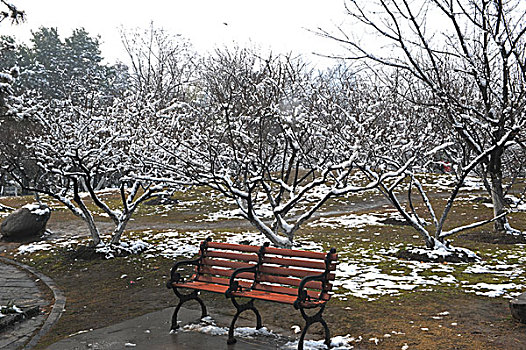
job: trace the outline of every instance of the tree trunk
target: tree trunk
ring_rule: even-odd
[[[488,174],[490,178],[490,196],[492,201],[494,217],[495,217],[503,213],[505,208],[503,184],[502,183],[502,161],[501,157],[503,152],[503,150],[499,148],[493,152],[490,156],[490,160],[488,166]],[[506,218],[502,217],[494,221],[494,227],[496,231],[501,232],[505,231]]]
[[[120,239],[132,215],[132,213],[128,213],[130,214],[124,215],[125,216],[119,218],[119,222],[118,224],[113,232],[111,242],[112,245],[116,245],[120,243]]]
[[[87,223],[93,243],[94,246],[98,246],[101,241],[99,233],[98,228],[97,228],[92,216],[90,215],[89,217],[85,218],[83,218],[86,223]]]

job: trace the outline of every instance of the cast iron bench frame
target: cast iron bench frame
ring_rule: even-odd
[[[306,323],[298,343],[298,349],[302,350],[305,335],[312,324],[319,323],[323,326],[325,333],[325,344],[330,348],[330,331],[322,315],[326,305],[330,298],[331,283],[335,278],[337,259],[336,249],[332,248],[326,253],[268,247],[269,243],[259,246],[213,242],[208,238],[200,244],[199,258],[179,261],[172,267],[167,287],[173,290],[179,300],[172,317],[171,331],[180,327],[177,323],[177,315],[182,305],[188,301],[195,300],[201,305],[202,317],[207,316],[206,306],[198,295],[202,291],[221,293],[230,299],[237,310],[229,328],[227,344],[236,343],[234,336],[234,326],[240,314],[248,309],[256,314],[256,330],[262,327],[261,317],[253,302],[257,299],[292,305],[299,310]],[[185,280],[177,270],[184,265],[195,265],[193,275]],[[179,288],[194,289],[190,294],[180,293]],[[251,298],[248,302],[241,304],[235,298]],[[319,308],[313,315],[308,315],[305,310]]]

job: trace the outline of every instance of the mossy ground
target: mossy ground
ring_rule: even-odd
[[[416,232],[404,225],[371,225],[362,227],[322,226],[305,225],[296,238],[300,242],[313,242],[324,250],[336,246],[342,262],[374,265],[380,273],[408,275],[417,268],[422,278],[444,278],[450,275],[459,283],[428,285],[420,285],[415,288],[366,298],[359,298],[339,287],[324,314],[333,335],[351,335],[357,339],[355,346],[360,349],[399,349],[406,344],[412,349],[526,349],[526,327],[511,319],[506,297],[491,298],[478,295],[462,286],[480,283],[506,283],[513,279],[518,286],[517,291],[526,291],[523,282],[526,278],[524,270],[516,275],[477,273],[466,273],[466,264],[444,269],[440,267],[422,268],[399,260],[386,253],[391,247],[420,246],[424,243]],[[58,247],[52,250],[14,256],[14,258],[32,266],[50,276],[66,294],[67,300],[66,310],[60,320],[38,345],[37,349],[43,349],[49,344],[82,330],[102,327],[176,304],[176,298],[164,285],[175,258],[135,256],[104,260],[100,259],[88,260],[79,259],[73,252],[74,247]],[[205,190],[199,189],[175,194],[180,203],[165,207],[141,206],[126,237],[145,240],[154,245],[161,244],[162,238],[151,238],[170,229],[182,235],[193,232],[197,241],[210,235],[220,240],[224,232],[237,233],[252,230],[241,221],[222,219],[215,222],[205,221],[208,213],[233,208]],[[477,252],[490,266],[519,264],[523,261],[525,245],[502,241],[494,235],[490,225],[462,233],[452,238],[452,245],[467,248]],[[271,329],[292,336],[291,325],[304,325],[301,316],[291,307],[269,303],[259,302],[264,324]],[[371,209],[365,209],[357,203],[378,201],[378,197],[370,193],[345,199],[332,200],[323,211],[335,211],[335,217],[349,211],[358,214],[391,212],[390,208],[378,205]],[[491,209],[476,201],[462,200],[457,203],[448,220],[448,226],[466,223],[471,219],[492,217]],[[74,234],[87,237],[84,225],[67,210],[53,202],[49,201],[54,210],[49,227],[64,225]],[[224,296],[205,293],[204,300],[212,312],[233,313],[234,309]],[[526,212],[510,214],[511,226],[526,230]],[[3,204],[15,207],[33,201],[31,197],[2,198]],[[445,200],[438,190],[431,200],[441,208]],[[113,205],[117,205],[118,197],[110,193],[108,198]],[[108,219],[98,215],[97,222],[108,223]],[[16,245],[11,243],[9,255],[15,253]],[[313,335],[321,334],[321,329],[313,329]],[[81,240],[80,244],[86,244],[88,240]],[[353,211],[354,202],[358,209]],[[473,194],[464,193],[463,197]]]

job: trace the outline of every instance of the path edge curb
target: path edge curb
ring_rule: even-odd
[[[50,329],[58,320],[61,316],[65,309],[66,302],[66,298],[62,291],[60,290],[52,279],[31,267],[17,261],[0,256],[0,261],[9,264],[14,265],[24,270],[40,279],[46,286],[46,287],[52,291],[54,298],[54,304],[50,313],[40,329],[23,348],[24,350],[28,350],[34,347],[38,342]]]

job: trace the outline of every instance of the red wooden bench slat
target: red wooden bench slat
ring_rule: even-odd
[[[223,276],[229,277],[233,274],[235,270],[233,269],[221,269],[210,267],[205,265],[201,267],[200,272],[202,274],[207,274]],[[236,274],[236,278],[247,279],[253,279],[254,275],[254,273],[247,272],[245,273],[241,273],[237,275]]]
[[[307,276],[318,275],[322,273],[322,270],[305,270],[290,268],[286,268],[278,266],[269,266],[264,264],[260,266],[259,271],[263,273],[272,274],[277,274],[286,276],[303,277]],[[335,274],[331,272],[328,276],[328,280],[335,280]]]
[[[274,264],[290,266],[318,269],[321,271],[325,271],[325,262],[293,259],[285,258],[274,257],[264,256],[263,261],[264,264]],[[337,264],[333,263],[329,265],[329,271],[333,271],[336,269],[336,265]]]
[[[229,286],[229,278],[224,278],[207,275],[200,275],[197,277],[197,281],[218,284],[223,284],[227,286]],[[238,280],[239,285],[245,288],[247,288],[251,287],[253,283],[248,281]]]
[[[234,296],[243,297],[255,298],[256,299],[271,301],[287,304],[294,304],[297,298],[297,296],[282,294],[278,294],[264,291],[256,290],[249,290],[251,291],[234,292],[232,293]],[[302,304],[307,307],[312,306],[312,307],[327,302],[324,300],[322,301],[311,301]]]
[[[207,251],[206,253],[206,257],[213,257],[229,259],[233,260],[252,261],[256,262],[259,260],[258,259],[257,255],[253,254],[231,253],[233,252],[212,251]]]
[[[244,267],[248,267],[255,266],[255,264],[253,264],[242,262],[214,259],[205,258],[201,261],[204,265],[213,266],[227,267],[235,269]]]
[[[260,248],[261,247],[249,245],[234,244],[228,243],[212,242],[208,242],[207,247],[217,249],[230,250],[248,252],[258,252]]]
[[[195,281],[189,281],[191,282],[176,283],[172,283],[172,286],[180,288],[185,288],[202,290],[211,292],[220,293],[225,293],[228,288],[228,285],[212,284],[207,282]]]
[[[300,283],[301,283],[301,279],[286,277],[269,275],[267,274],[260,274],[259,277],[259,281],[287,285],[299,287]],[[305,287],[309,288],[318,289],[322,290],[322,283],[318,281],[311,281],[306,283]]]
[[[254,289],[256,290],[260,290],[282,294],[292,295],[297,296],[298,294],[298,289],[289,287],[279,286],[266,284],[262,284],[258,283],[255,287]],[[313,298],[318,298],[321,292],[317,291],[311,290],[306,290],[309,296]],[[326,294],[325,293],[327,301],[330,297],[330,296]]]
[[[315,252],[298,250],[286,249],[282,248],[267,247],[265,250],[265,254],[272,254],[284,256],[305,258],[321,260],[325,260],[327,253]],[[337,253],[329,255],[331,260],[337,260]]]

